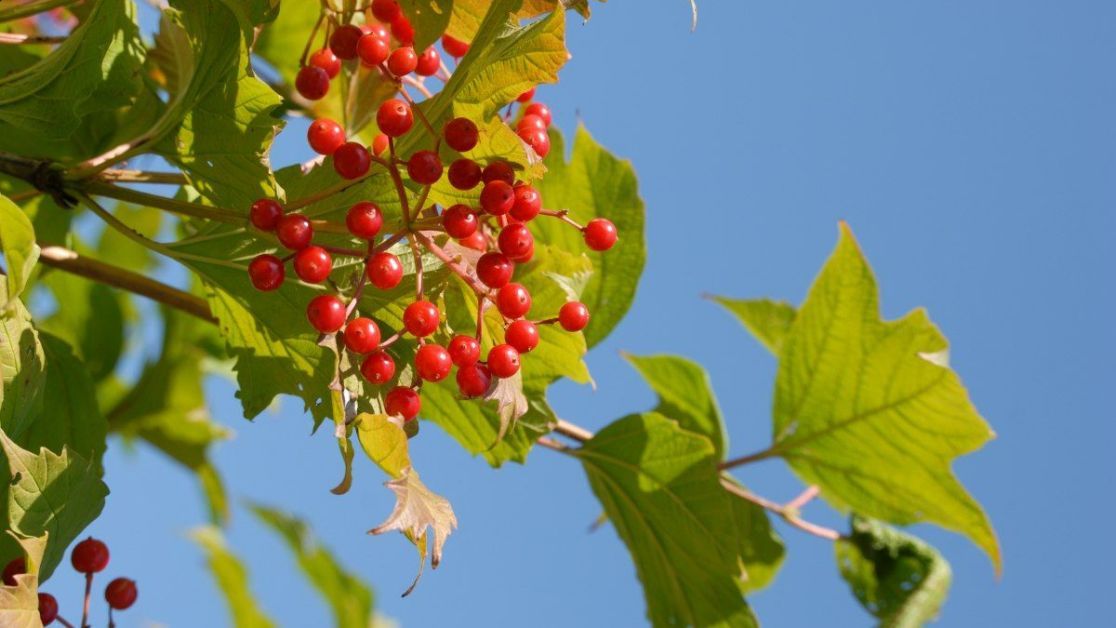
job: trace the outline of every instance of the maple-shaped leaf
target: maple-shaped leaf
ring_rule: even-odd
[[[40,619],[38,597],[37,593],[39,581],[38,571],[47,545],[47,536],[35,537],[23,537],[9,530],[8,534],[18,544],[27,568],[25,573],[14,576],[15,586],[9,586],[0,582],[0,626],[7,628],[39,628],[43,625]]]
[[[425,563],[425,552],[431,546],[431,566],[436,569],[440,562],[445,541],[449,535],[457,525],[456,517],[449,501],[426,487],[421,481],[417,472],[411,467],[406,467],[399,476],[384,484],[395,493],[397,501],[394,508],[385,521],[371,530],[370,534],[378,535],[395,530],[404,534],[419,546]],[[434,543],[430,544],[428,534],[432,531]],[[404,595],[413,590],[413,584]]]

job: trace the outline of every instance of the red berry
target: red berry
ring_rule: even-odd
[[[447,145],[459,152],[465,152],[470,150],[477,145],[479,138],[479,133],[478,128],[472,120],[462,117],[451,119],[444,127],[444,135]]]
[[[552,114],[550,109],[543,103],[536,102],[527,106],[524,111],[525,115],[535,115],[541,118],[549,128],[552,123]]]
[[[282,260],[274,255],[262,254],[254,258],[249,264],[249,278],[256,289],[262,291],[271,291],[279,288],[284,280],[285,272]]]
[[[585,328],[589,322],[590,314],[587,307],[584,303],[577,301],[566,302],[560,309],[558,316],[560,325],[567,331],[574,332],[579,331]]]
[[[345,179],[356,179],[366,175],[371,165],[371,157],[366,147],[358,142],[346,142],[336,149],[333,155],[333,164],[337,173]]]
[[[362,32],[366,35],[371,35],[387,42],[390,38],[390,30],[382,24],[376,23],[367,23],[362,26]]]
[[[396,367],[394,361],[389,354],[383,351],[374,351],[367,356],[363,361],[361,365],[361,374],[370,382],[377,385],[381,385],[390,381],[394,376]]]
[[[375,136],[372,145],[372,151],[375,156],[379,156],[385,152],[389,148],[390,139],[386,134],[380,133]]]
[[[478,228],[479,222],[475,213],[466,205],[459,204],[452,206],[444,211],[442,215],[443,226],[447,234],[456,239],[465,238],[475,233]]]
[[[340,73],[341,67],[341,60],[328,48],[323,48],[312,54],[309,59],[310,65],[323,69],[331,80]]]
[[[309,246],[297,252],[293,261],[293,266],[298,277],[304,281],[311,283],[321,283],[328,277],[332,270],[332,259],[329,252],[318,246]]]
[[[49,625],[54,622],[58,615],[59,609],[57,601],[51,594],[45,593],[38,593],[38,608],[41,623],[45,626]]]
[[[277,201],[270,199],[259,199],[253,203],[250,209],[250,222],[257,228],[263,231],[271,231],[275,230],[283,213],[283,208]]]
[[[382,103],[377,113],[377,124],[382,132],[391,137],[398,137],[410,130],[413,125],[413,115],[408,103],[398,99],[390,99]]]
[[[516,100],[521,103],[526,103],[530,102],[533,98],[536,92],[536,87],[532,87],[532,88],[524,92],[517,97]]]
[[[521,184],[514,187],[515,199],[514,204],[510,212],[511,216],[520,221],[527,222],[533,219],[538,215],[542,208],[542,201],[541,196],[535,188],[529,184]]]
[[[481,230],[478,230],[468,237],[460,239],[459,244],[467,248],[483,252],[487,250],[487,240]]]
[[[385,408],[388,414],[401,416],[406,421],[414,419],[418,414],[421,408],[421,400],[417,392],[411,388],[399,386],[395,388],[388,393],[385,398]]]
[[[407,166],[408,176],[417,183],[425,185],[429,185],[436,182],[441,178],[443,171],[443,166],[436,152],[428,150],[417,151],[408,161]]]
[[[518,123],[516,128],[517,132],[521,132],[526,129],[531,130],[538,130],[547,131],[547,124],[541,117],[533,114],[525,115]]]
[[[358,42],[364,34],[360,27],[351,24],[347,24],[334,31],[330,38],[329,42],[330,48],[339,59],[349,60],[357,58],[357,50]]]
[[[378,206],[371,202],[363,201],[352,205],[346,215],[346,225],[350,233],[355,237],[371,241],[379,232],[383,223],[383,215]]]
[[[514,265],[504,254],[495,252],[484,253],[478,260],[476,268],[478,277],[484,284],[491,288],[501,288],[508,284],[514,271]]]
[[[469,49],[469,44],[453,37],[447,34],[442,36],[442,45],[447,54],[457,58],[465,56]]]
[[[365,317],[358,317],[353,319],[345,326],[344,339],[345,346],[354,353],[363,354],[371,352],[377,348],[381,339],[381,333],[377,325],[372,319]]]
[[[529,229],[524,224],[518,223],[513,223],[504,227],[499,234],[497,240],[500,250],[509,258],[518,258],[522,257],[532,250],[534,241],[533,237]]]
[[[502,180],[495,180],[485,184],[480,196],[480,203],[484,210],[492,215],[501,216],[507,214],[513,207],[515,200],[514,190],[511,185]]]
[[[514,263],[523,264],[531,261],[534,255],[534,243],[532,242],[530,246],[519,255],[509,257]]]
[[[413,44],[415,34],[415,30],[409,21],[404,15],[400,14],[391,24],[391,32],[402,45],[409,46]]]
[[[335,295],[319,295],[310,301],[307,307],[307,317],[312,326],[323,334],[333,333],[341,329],[345,322],[346,314],[345,304]]]
[[[405,329],[415,336],[420,338],[428,336],[435,332],[440,321],[440,313],[436,305],[426,300],[420,300],[412,303],[404,310],[403,321]]]
[[[502,378],[506,378],[511,377],[519,371],[520,365],[520,358],[519,353],[515,348],[508,344],[501,344],[492,348],[488,356],[487,365],[493,375]]]
[[[426,381],[437,382],[446,378],[452,369],[453,364],[448,349],[436,344],[424,344],[416,352],[415,364],[419,377]]]
[[[403,267],[398,257],[388,252],[379,252],[372,256],[368,263],[369,281],[378,288],[385,290],[393,289],[401,282],[403,274]]]
[[[330,77],[327,72],[321,68],[314,66],[306,66],[301,68],[296,76],[295,86],[300,95],[309,100],[318,100],[324,97],[328,93]]]
[[[499,310],[506,318],[515,319],[522,317],[530,310],[531,304],[531,297],[529,292],[523,285],[516,283],[509,283],[500,289],[496,298],[496,303]]]
[[[457,189],[462,190],[470,190],[476,187],[479,183],[481,179],[482,173],[480,166],[473,161],[467,158],[459,158],[452,162],[448,169],[447,176],[451,185]]]
[[[480,344],[478,340],[472,336],[460,335],[456,335],[451,341],[448,348],[451,359],[454,364],[460,367],[464,367],[476,363],[480,356]]]
[[[315,120],[309,127],[307,135],[309,145],[316,152],[323,155],[332,155],[339,147],[345,143],[345,133],[340,124],[332,120],[323,118]]]
[[[489,183],[495,180],[501,180],[510,185],[514,183],[515,179],[515,173],[513,168],[507,162],[501,161],[496,161],[485,167],[482,174],[482,182]]]
[[[398,77],[406,75],[412,72],[416,69],[418,62],[418,58],[413,48],[405,46],[392,51],[387,61],[387,67],[392,74]]]
[[[588,222],[583,231],[584,239],[587,246],[591,249],[597,251],[604,251],[610,249],[616,242],[618,237],[616,228],[612,222],[603,218],[596,218]]]
[[[359,40],[357,46],[357,54],[363,64],[369,67],[375,67],[387,60],[390,54],[390,47],[386,39],[381,38],[374,34],[365,34]]]
[[[392,22],[402,14],[401,9],[397,0],[374,0],[371,4],[371,9],[374,16],[382,22]]]
[[[483,395],[488,391],[491,381],[491,374],[489,370],[485,365],[479,364],[472,364],[459,368],[456,379],[461,394],[465,397],[477,397]]]
[[[71,563],[75,570],[81,573],[90,574],[102,571],[109,564],[109,551],[106,545],[99,540],[88,537],[73,548],[71,555]]]
[[[505,341],[512,346],[520,353],[527,353],[534,349],[539,343],[539,333],[535,324],[530,321],[524,320],[516,320],[509,325],[505,331]]]
[[[105,590],[105,598],[111,608],[115,610],[126,610],[134,604],[138,595],[137,587],[134,581],[126,578],[116,578],[109,583]]]
[[[550,141],[549,136],[546,131],[535,129],[522,129],[517,132],[520,138],[535,150],[539,156],[545,158],[550,149]]]
[[[422,76],[432,76],[436,74],[440,66],[440,59],[437,50],[432,47],[428,47],[419,57],[415,70],[416,73]]]
[[[313,229],[309,220],[301,214],[291,214],[282,217],[279,221],[276,230],[278,239],[283,246],[291,250],[299,250],[309,245],[313,236]]]
[[[4,585],[13,587],[17,584],[14,576],[26,574],[26,562],[23,557],[19,557],[10,561],[5,567],[0,578]]]

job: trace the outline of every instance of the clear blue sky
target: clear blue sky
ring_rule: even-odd
[[[613,335],[588,357],[598,390],[559,384],[551,396],[562,415],[595,429],[654,400],[617,351],[682,353],[707,365],[726,415],[734,454],[760,449],[768,440],[774,360],[726,314],[698,297],[702,293],[800,299],[836,240],[838,219],[849,220],[880,278],[885,315],[893,317],[923,304],[953,343],[952,361],[999,437],[982,452],[958,461],[956,471],[989,511],[1004,546],[1005,576],[997,583],[988,560],[964,539],[926,526],[916,528],[950,558],[956,578],[941,625],[1095,626],[1106,611],[1113,557],[1112,456],[1116,289],[1116,4],[1099,1],[782,2],[705,0],[696,34],[690,32],[687,2],[617,0],[597,6],[590,24],[570,23],[572,59],[559,84],[539,90],[565,132],[580,118],[609,149],[634,161],[648,210],[648,264],[633,310]],[[412,548],[401,538],[364,536],[392,505],[376,468],[360,461],[353,491],[343,498],[327,493],[340,474],[329,430],[310,438],[310,420],[293,401],[249,424],[242,419],[229,382],[215,379],[208,388],[214,414],[239,434],[218,450],[217,461],[235,494],[287,507],[307,518],[349,566],[375,585],[380,610],[407,626],[641,626],[645,605],[628,554],[611,528],[585,533],[599,510],[576,463],[540,449],[527,465],[491,470],[428,424],[412,446],[427,484],[452,499],[460,521],[439,570],[428,573],[412,598],[399,599],[415,568]],[[205,518],[192,478],[147,450],[128,452],[114,441],[106,463],[112,492],[103,517],[91,530],[112,543],[114,568],[138,577],[141,603],[119,625],[221,626],[228,620],[199,554],[184,533]],[[869,621],[838,578],[829,543],[781,526],[790,553],[774,585],[751,599],[767,626],[867,625]],[[328,611],[299,576],[278,540],[238,509],[230,531],[231,543],[250,565],[255,590],[268,612],[286,626],[326,626]],[[775,500],[791,498],[799,485],[779,461],[743,468],[739,477]],[[296,124],[273,158],[279,164],[303,157]],[[78,584],[63,568],[51,586],[72,607]],[[838,516],[816,503],[807,516],[841,526]]]

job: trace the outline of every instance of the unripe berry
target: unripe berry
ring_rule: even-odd
[[[383,133],[391,137],[398,137],[410,130],[413,125],[413,114],[408,104],[400,99],[389,99],[382,103],[377,113],[377,125]]]
[[[605,251],[609,249],[616,243],[618,236],[616,228],[612,222],[603,218],[597,218],[588,222],[585,226],[583,233],[586,245],[591,249],[597,251]]]
[[[360,27],[350,24],[346,24],[336,29],[331,36],[329,42],[330,48],[339,59],[349,60],[357,58],[357,50],[358,42],[364,34]]]
[[[371,7],[372,12],[376,19],[382,22],[390,23],[399,17],[402,13],[401,9],[397,0],[373,0]]]
[[[450,207],[443,212],[442,217],[443,226],[447,234],[456,239],[465,238],[473,234],[477,231],[479,223],[478,219],[475,213],[466,205],[459,204]]]
[[[488,243],[482,231],[478,229],[478,230],[468,237],[460,239],[459,244],[464,247],[482,252],[486,251]]]
[[[551,146],[549,136],[546,131],[535,129],[522,129],[517,132],[520,138],[535,150],[539,156],[545,158],[549,151]]]
[[[530,310],[531,304],[531,297],[529,292],[523,285],[516,283],[510,283],[499,289],[496,299],[496,303],[499,310],[507,319],[516,319],[522,317]]]
[[[432,76],[436,74],[440,66],[440,58],[436,49],[429,47],[419,56],[415,71],[416,73],[422,76]]]
[[[488,356],[487,365],[491,373],[496,376],[502,378],[508,378],[513,376],[519,371],[520,365],[520,360],[519,353],[515,348],[508,344],[501,344],[492,348]]]
[[[495,180],[485,184],[480,196],[480,202],[483,209],[491,215],[500,216],[507,214],[512,208],[514,204],[515,198],[514,190],[511,185],[501,180]]]
[[[477,262],[476,271],[479,279],[488,287],[496,289],[504,287],[511,279],[514,269],[514,265],[504,254],[496,252],[489,252],[481,256]]]
[[[283,214],[283,208],[277,201],[265,198],[255,201],[250,208],[250,222],[258,229],[265,231],[274,231],[276,228]]]
[[[501,161],[495,161],[485,167],[482,173],[482,182],[487,183],[497,180],[503,181],[509,185],[513,184],[515,180],[515,173],[513,168],[507,162]]]
[[[333,120],[323,118],[315,120],[310,126],[307,135],[309,145],[315,152],[324,155],[331,155],[341,146],[345,143],[345,134],[341,125]]]
[[[346,348],[355,353],[364,354],[377,349],[381,339],[381,333],[377,325],[372,319],[365,317],[356,317],[346,324],[344,334],[344,341]]]
[[[54,622],[58,615],[59,609],[57,601],[51,594],[45,593],[38,593],[38,610],[41,623],[45,626],[49,625]]]
[[[416,69],[418,62],[418,58],[413,48],[405,46],[392,51],[387,60],[387,67],[392,74],[397,77],[401,77],[411,73]]]
[[[446,378],[452,369],[453,364],[448,349],[436,344],[423,344],[416,352],[415,364],[417,373],[423,380],[437,382]]]
[[[449,35],[443,35],[441,40],[444,50],[450,55],[457,58],[465,56],[468,52],[469,48],[469,44],[453,37]]]
[[[415,31],[412,25],[404,15],[400,14],[391,24],[391,31],[393,36],[404,46],[412,46],[415,35]]]
[[[334,78],[340,73],[341,67],[341,60],[328,48],[323,48],[312,54],[309,59],[310,65],[320,68],[325,71],[330,79]]]
[[[548,128],[552,123],[552,113],[548,106],[542,103],[536,102],[527,106],[524,111],[525,115],[535,115],[540,117]]]
[[[400,386],[395,388],[386,395],[385,400],[385,409],[389,415],[397,415],[402,417],[406,421],[414,419],[418,414],[421,408],[421,399],[416,391],[408,387],[404,387]]]
[[[533,322],[525,320],[516,320],[509,325],[505,331],[505,341],[512,346],[520,353],[528,353],[539,345],[539,333],[537,327]]]
[[[448,348],[451,359],[454,364],[460,367],[468,366],[475,363],[479,360],[481,347],[479,341],[475,338],[471,336],[461,335],[456,335],[451,341]]]
[[[509,259],[521,258],[533,249],[534,239],[529,229],[524,224],[518,223],[513,223],[504,227],[499,234],[497,240],[500,249]]]
[[[536,92],[536,87],[532,87],[532,88],[524,92],[517,97],[516,100],[521,103],[526,103],[530,102],[533,98]]]
[[[12,587],[17,586],[15,576],[26,574],[26,560],[22,557],[17,557],[9,562],[5,567],[0,578],[4,585]]]
[[[579,331],[585,328],[589,322],[590,316],[589,310],[584,303],[577,301],[566,302],[560,309],[558,316],[560,325],[567,331],[574,332]]]
[[[459,368],[456,379],[459,390],[463,396],[469,398],[483,396],[488,390],[491,383],[491,374],[487,366],[480,364],[472,364]]]
[[[388,149],[390,142],[390,138],[385,133],[380,133],[375,136],[372,145],[372,153],[376,156],[380,156]]]
[[[435,332],[440,321],[440,313],[436,305],[426,300],[420,300],[412,303],[404,310],[403,321],[405,329],[413,335],[420,338],[428,336]]]
[[[309,245],[313,236],[313,229],[309,220],[301,214],[290,214],[282,217],[279,221],[276,228],[277,237],[282,245],[291,250],[299,250]]]
[[[249,263],[248,271],[250,280],[256,289],[262,291],[271,291],[279,288],[284,281],[285,273],[283,263],[280,258],[269,254],[260,254]]]
[[[363,64],[369,67],[375,67],[387,60],[390,54],[390,47],[387,41],[374,34],[365,34],[359,40],[357,46],[357,54]]]
[[[293,261],[293,266],[299,278],[309,283],[321,283],[328,277],[332,270],[332,259],[330,253],[320,246],[309,246],[297,252]]]
[[[383,351],[374,351],[367,356],[363,361],[361,365],[361,374],[370,382],[377,385],[381,385],[387,383],[394,377],[396,368],[395,363],[389,354]]]
[[[527,222],[533,219],[538,215],[542,208],[542,202],[541,195],[532,185],[523,183],[514,187],[515,200],[512,208],[510,212],[511,216],[522,222]]]
[[[463,117],[459,117],[451,120],[444,126],[444,135],[447,145],[459,152],[465,152],[471,150],[477,145],[479,138],[479,131],[475,123],[470,119]]]
[[[81,573],[88,574],[99,572],[106,568],[109,562],[109,550],[104,543],[89,536],[73,548],[71,555],[71,563],[75,570]]]
[[[301,68],[296,76],[295,84],[296,88],[300,95],[308,100],[318,100],[324,97],[328,93],[330,77],[326,71],[319,67],[313,66],[306,66]]]
[[[364,176],[368,171],[371,165],[371,157],[366,147],[358,142],[346,142],[336,149],[333,155],[333,164],[336,171],[343,178],[352,180]]]
[[[110,607],[115,610],[126,610],[134,604],[138,596],[138,591],[135,582],[126,578],[116,578],[109,583],[105,590],[105,598]]]
[[[403,268],[401,262],[394,254],[385,251],[374,254],[368,263],[368,269],[369,281],[375,286],[383,290],[388,290],[394,288],[401,282],[403,275]]]
[[[452,162],[448,170],[447,176],[451,185],[457,189],[462,190],[470,190],[476,187],[479,183],[481,179],[482,173],[480,166],[473,161],[467,158],[459,158]]]
[[[417,152],[408,160],[407,167],[408,176],[417,183],[424,185],[429,185],[435,183],[441,178],[443,171],[443,166],[436,152],[428,150],[422,150]]]
[[[351,206],[346,215],[346,227],[353,236],[366,240],[371,240],[379,233],[383,223],[383,215],[378,206],[371,202],[363,201]]]
[[[307,307],[307,317],[312,326],[321,333],[326,334],[333,333],[341,329],[345,322],[346,314],[345,304],[335,295],[319,295],[310,301]]]

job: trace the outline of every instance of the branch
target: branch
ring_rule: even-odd
[[[779,452],[773,447],[757,452],[731,459],[722,462],[717,466],[721,470],[728,470],[740,466],[770,458],[776,456]]]
[[[140,295],[197,317],[207,322],[217,324],[217,320],[212,314],[206,300],[137,273],[81,255],[74,251],[60,246],[42,246],[39,260],[42,264]]]
[[[729,476],[722,476],[721,481],[722,486],[731,494],[760,506],[778,515],[789,524],[813,535],[833,541],[837,540],[842,536],[836,530],[802,520],[798,513],[799,507],[811,499],[817,492],[817,487],[812,486],[797,498],[784,505],[777,504],[754,494],[735,483]]]

